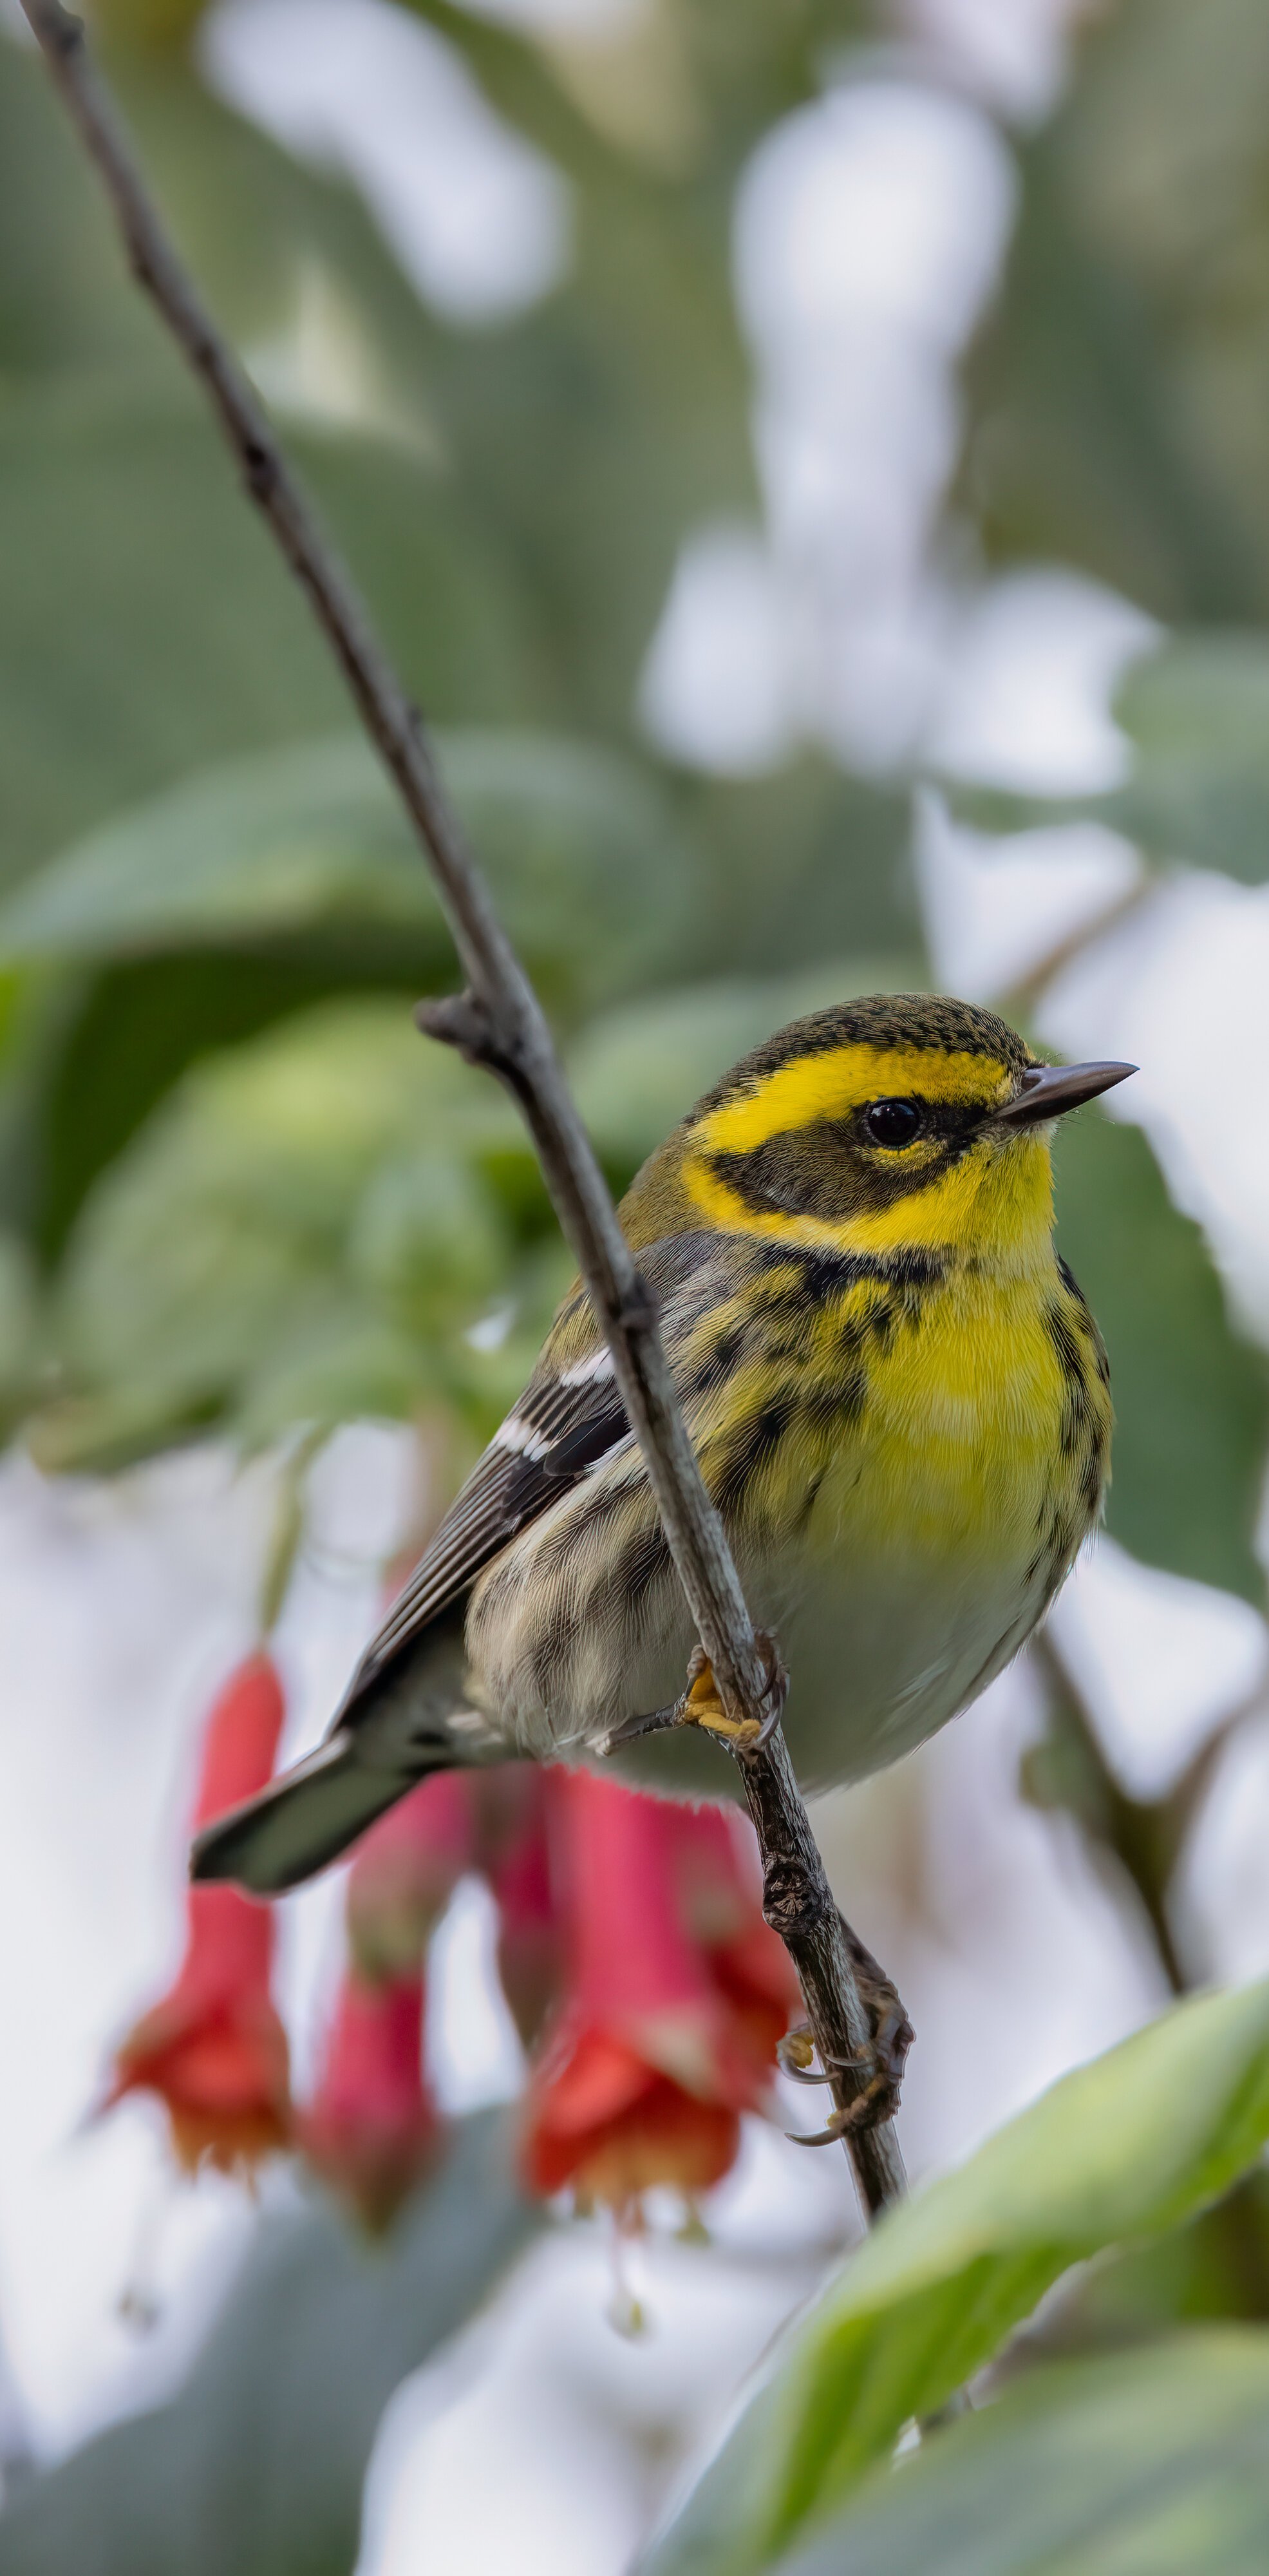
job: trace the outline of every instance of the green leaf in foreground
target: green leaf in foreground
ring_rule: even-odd
[[[540,2223],[509,2178],[506,2122],[487,2113],[458,2125],[442,2171],[408,2208],[386,2248],[367,2248],[330,2210],[263,2222],[255,2249],[181,2391],[163,2407],[107,2430],[34,2483],[0,2519],[0,2572],[13,2576],[228,2576],[348,2576],[357,2558],[362,2482],[379,2419],[396,2386],[469,2319]]]
[[[1108,2247],[1164,2232],[1223,2191],[1256,2160],[1269,2134],[1269,1980],[1243,1989],[1187,2001],[1091,2064],[1066,2076],[970,2159],[885,2218],[805,2319],[786,2338],[769,2374],[669,2533],[644,2564],[643,2576],[748,2576],[773,2564],[807,2524],[841,2499],[871,2463],[886,2457],[905,2422],[934,2411],[989,2358],[1066,2269]]]
[[[785,2576],[987,2576],[1216,2576],[1263,2576],[1269,2520],[1269,2337],[1262,2332],[1231,2329],[1187,2336],[1145,2352],[1037,2369],[979,2414],[942,2431],[896,2471],[874,2472],[842,2515],[779,2566]]]

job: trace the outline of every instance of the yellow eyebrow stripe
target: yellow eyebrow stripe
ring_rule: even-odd
[[[871,1098],[911,1094],[946,1102],[988,1105],[1008,1088],[1009,1076],[1005,1064],[975,1051],[888,1049],[857,1043],[819,1054],[799,1057],[777,1068],[753,1092],[726,1102],[699,1123],[692,1142],[702,1150],[744,1151],[777,1134],[824,1118],[841,1117]]]

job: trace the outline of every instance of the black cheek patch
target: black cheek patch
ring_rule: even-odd
[[[709,1160],[713,1175],[755,1214],[774,1213],[811,1216],[838,1222],[882,1210],[933,1185],[962,1154],[973,1130],[964,1122],[958,1135],[947,1134],[931,1115],[921,1138],[906,1152],[888,1156],[866,1146],[856,1120],[819,1121],[804,1128],[784,1131],[741,1153],[716,1152]]]

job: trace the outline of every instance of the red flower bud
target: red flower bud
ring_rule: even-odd
[[[499,1921],[497,1954],[501,1984],[525,2048],[532,2048],[556,1999],[562,1975],[562,1941],[549,1831],[550,1780],[541,1766],[528,1762],[497,1766],[476,1776],[478,1833],[476,1858],[496,1901]]]
[[[186,1896],[187,1944],[177,1980],[167,1995],[142,2017],[116,2053],[114,2081],[105,2108],[134,2090],[152,2091],[164,2101],[178,2158],[191,2171],[207,2160],[225,2172],[251,2166],[290,2141],[287,2041],[269,1992],[274,1928],[270,1911],[226,1886],[193,1887]],[[284,1712],[281,1684],[270,1658],[262,1652],[247,1659],[230,1678],[211,1711],[204,1746],[194,1822],[199,1826],[264,1785],[272,1773]]]
[[[426,1779],[371,1826],[356,1845],[348,1883],[346,1915],[351,1956],[363,1975],[380,1979],[413,1971],[460,1878],[474,1865],[475,1825],[471,1779],[456,1770]]]
[[[441,2132],[438,2117],[424,2082],[421,2063],[424,1986],[421,1969],[377,1981],[349,1968],[340,1989],[316,2097],[300,2123],[300,2142],[313,2168],[353,2205],[369,2230],[384,2232],[433,2159]]]

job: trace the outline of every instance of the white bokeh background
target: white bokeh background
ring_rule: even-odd
[[[684,549],[642,677],[642,720],[682,760],[737,775],[765,769],[806,737],[881,775],[922,747],[943,770],[1038,790],[1111,784],[1125,757],[1107,708],[1115,676],[1152,631],[1134,607],[1050,566],[987,584],[947,532],[942,503],[957,437],[956,360],[998,273],[1015,206],[1007,122],[1040,115],[1062,79],[1063,0],[909,0],[904,44],[860,63],[766,140],[741,186],[734,225],[737,296],[754,357],[764,523],[700,528]],[[0,2058],[9,2073],[0,2143],[0,2447],[51,2456],[172,2385],[251,2236],[252,2206],[217,2178],[173,2189],[159,2119],[138,2102],[93,2120],[112,2041],[170,1974],[181,1942],[180,1836],[197,1731],[212,1690],[247,1639],[271,1473],[200,1453],[102,1486],[42,1483],[19,1457],[0,1468]],[[598,2227],[572,2227],[538,2248],[461,2341],[400,2391],[385,2421],[370,2475],[360,2576],[410,2576],[422,2565],[540,2576],[618,2576],[686,2455],[715,2429],[745,2369],[856,2226],[845,2164],[756,2129],[713,2211],[709,2251],[656,2234],[639,2256],[649,2332],[625,2341],[608,2324],[610,2252]],[[1025,1665],[932,1747],[819,1817],[843,1901],[898,1978],[918,2029],[900,2129],[915,2175],[953,2159],[1061,2070],[1123,2034],[1162,2000],[1151,1955],[1064,1825],[1019,1804],[1015,1774],[1036,1710]],[[1142,1073],[1109,1107],[1144,1124],[1180,1202],[1203,1222],[1239,1311],[1262,1337],[1269,1312],[1269,1177],[1255,1123],[1226,1111],[1259,1088],[1269,895],[1198,873],[1147,887],[1132,849],[1093,828],[982,843],[927,796],[917,816],[916,863],[936,974],[951,990],[992,998],[1086,929],[1093,933],[1046,989],[1039,1028],[1055,1051],[1138,1060]],[[338,165],[358,185],[420,293],[480,324],[540,294],[570,255],[568,189],[486,110],[448,47],[381,0],[222,0],[204,35],[212,80],[294,149]],[[1116,1765],[1129,1788],[1157,1795],[1220,1716],[1265,1685],[1265,1629],[1245,1606],[1134,1566],[1104,1540],[1083,1561],[1056,1615]],[[397,1435],[371,1428],[344,1436],[321,1464],[316,1523],[279,1635],[296,1749],[319,1732],[374,1612],[380,1569],[408,1514],[408,1459]],[[1186,1880],[1187,1935],[1213,1976],[1269,1967],[1269,1730],[1253,1709],[1219,1764]],[[456,2110],[515,2091],[519,2050],[490,1989],[488,1913],[471,1887],[444,1930],[428,2042],[440,2095]],[[333,1963],[338,1876],[283,1907],[283,1977],[302,2075]],[[508,0],[490,13],[621,35],[639,0]],[[159,2321],[140,2339],[118,2312],[140,2263]],[[348,398],[330,347],[304,398]],[[272,351],[272,382],[284,394],[304,373]]]

